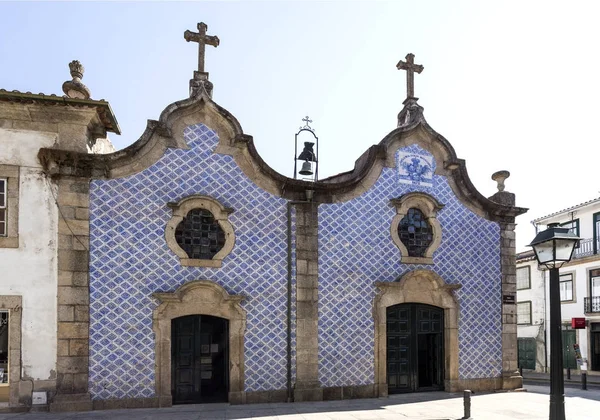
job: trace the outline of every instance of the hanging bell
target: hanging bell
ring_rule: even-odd
[[[309,161],[305,161],[302,165],[302,167],[299,173],[301,175],[313,175],[312,166],[310,162]]]
[[[304,148],[300,155],[298,157],[299,160],[312,161],[312,162],[316,161],[315,158],[315,154],[313,148],[314,143],[312,142],[304,142]]]

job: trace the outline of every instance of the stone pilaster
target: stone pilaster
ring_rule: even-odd
[[[296,204],[296,322],[296,381],[294,391],[294,401],[317,401],[323,399],[323,390],[320,384],[318,374],[318,204],[314,203]]]
[[[515,223],[500,223],[501,233],[501,250],[502,296],[502,367],[503,389],[510,389],[521,388],[523,381],[518,370],[517,337],[516,290],[516,276],[515,227]],[[512,300],[512,303],[507,301]]]
[[[60,178],[58,182],[58,192],[57,199],[59,208],[58,239],[58,289],[57,293],[58,315],[57,321],[58,343],[57,368],[57,395],[50,407],[51,411],[71,411],[92,410],[92,404],[88,389],[89,365],[89,179],[81,178],[76,179]]]

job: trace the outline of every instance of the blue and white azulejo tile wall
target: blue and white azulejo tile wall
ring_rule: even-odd
[[[152,166],[134,175],[119,179],[94,180],[91,185],[90,222],[91,247],[90,272],[90,366],[89,389],[94,399],[151,397],[155,395],[155,377],[154,336],[152,328],[152,312],[158,303],[150,296],[154,291],[170,292],[187,282],[200,279],[212,280],[222,286],[231,294],[240,294],[247,297],[242,305],[247,312],[247,329],[245,335],[245,386],[247,391],[284,389],[286,385],[286,289],[287,274],[286,225],[286,201],[262,190],[244,175],[231,157],[212,153],[218,142],[217,135],[206,126],[199,124],[185,128],[184,137],[190,149],[170,149]],[[166,202],[174,202],[193,194],[212,196],[225,206],[235,210],[230,219],[235,231],[236,243],[232,253],[225,258],[221,269],[180,266],[178,257],[167,247],[164,237],[165,227],[172,214]]]
[[[372,310],[376,281],[393,281],[406,272],[416,269],[434,270],[448,283],[461,283],[463,288],[456,292],[460,307],[459,338],[459,378],[478,378],[499,376],[501,372],[501,307],[500,230],[498,224],[484,219],[470,211],[455,197],[445,177],[433,174],[435,162],[431,154],[417,145],[412,145],[396,151],[396,168],[385,168],[375,185],[360,197],[344,203],[319,206],[319,373],[322,387],[374,384],[374,330]],[[434,255],[434,265],[400,265],[400,253],[390,238],[390,225],[396,210],[388,204],[391,199],[413,191],[424,191],[446,206],[437,215],[442,228],[442,243]]]

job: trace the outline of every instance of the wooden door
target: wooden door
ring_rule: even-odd
[[[174,319],[172,323],[172,395],[174,404],[178,404],[227,401],[228,387],[228,320],[206,315],[193,315]]]
[[[526,369],[530,369],[534,370],[536,367],[536,343],[535,338],[518,338],[518,363],[520,368]]]
[[[389,393],[395,393],[443,389],[444,344],[443,335],[443,309],[427,305],[415,304],[401,304],[387,308],[387,380]]]
[[[565,369],[569,368],[573,369],[577,369],[577,366],[573,344],[577,343],[576,342],[576,330],[562,330],[563,357],[563,368]]]
[[[600,371],[600,323],[591,323],[590,330],[590,355],[589,359],[590,365],[590,369],[596,371]]]

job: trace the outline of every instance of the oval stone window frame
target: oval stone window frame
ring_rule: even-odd
[[[392,220],[390,228],[392,240],[399,250],[401,255],[401,262],[407,264],[433,264],[433,254],[437,249],[441,243],[442,237],[442,231],[441,226],[437,218],[437,212],[445,206],[436,199],[426,193],[418,192],[412,192],[404,195],[398,198],[390,200],[391,205],[396,208],[396,214]],[[408,250],[400,238],[398,232],[398,228],[401,221],[407,214],[410,208],[415,208],[421,211],[427,221],[431,225],[433,232],[433,238],[431,243],[422,257],[417,257],[409,256]]]
[[[181,266],[221,268],[223,259],[233,250],[235,242],[235,236],[232,224],[229,222],[228,217],[234,210],[224,206],[219,202],[211,197],[200,195],[193,195],[184,198],[178,202],[170,202],[166,205],[173,210],[172,216],[167,225],[165,231],[165,236],[168,247],[180,258]],[[188,212],[195,209],[204,209],[210,212],[225,234],[225,243],[222,249],[213,256],[212,259],[197,259],[189,258],[188,254],[183,250],[177,242],[175,236],[175,232],[177,227],[183,220],[187,216]]]

